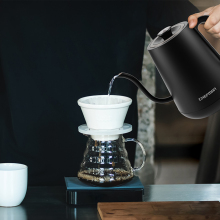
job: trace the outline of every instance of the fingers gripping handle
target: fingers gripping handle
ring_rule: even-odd
[[[205,15],[198,18],[197,26],[196,24],[195,28],[198,32],[199,31],[198,26],[199,28],[199,25],[206,22],[209,17],[209,15]]]
[[[136,143],[140,146],[143,153],[143,155],[142,160],[143,160],[141,165],[139,167],[135,168],[133,168],[133,172],[136,171],[141,170],[139,169],[143,168],[144,165],[146,160],[146,152],[142,144],[137,140],[133,138],[128,138],[123,142],[128,142],[132,141]]]
[[[199,25],[206,22],[209,17],[209,15],[205,15],[200,17],[199,16],[197,24],[194,29],[200,36],[209,47],[212,51],[218,58],[219,59],[220,59],[220,55],[219,54],[216,50],[203,35],[199,30]]]

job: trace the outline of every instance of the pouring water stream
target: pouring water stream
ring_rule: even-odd
[[[119,75],[115,75],[111,80],[109,84],[108,95],[107,101],[107,105],[111,104],[110,103],[110,96],[112,88],[114,81]]]

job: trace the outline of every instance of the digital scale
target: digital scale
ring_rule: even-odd
[[[117,186],[113,187],[101,187],[89,185],[82,182],[76,177],[65,177],[66,189],[66,200],[67,204],[76,205],[97,205],[98,202],[139,202],[143,201],[144,189],[144,187],[141,182],[139,178],[140,177],[134,176],[130,181],[122,185]]]

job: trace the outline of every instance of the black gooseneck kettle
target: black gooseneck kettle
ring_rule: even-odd
[[[201,23],[205,23],[209,16],[203,16],[198,18],[198,25],[193,29],[189,28],[188,22],[182,22],[170,27],[168,27],[159,32],[156,38],[151,42],[147,48],[159,72],[171,95],[170,97],[162,98],[153,97],[134,76],[126,73],[121,73],[114,78],[126,78],[132,81],[135,85],[139,87],[146,96],[153,101],[159,103],[165,103],[174,100],[175,103],[181,114],[189,118],[196,119],[207,117],[220,109],[220,56],[217,52],[200,32],[198,28]]]

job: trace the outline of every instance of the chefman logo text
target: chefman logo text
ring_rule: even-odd
[[[197,99],[199,100],[200,101],[201,101],[206,98],[217,90],[215,87],[213,89],[201,97]]]

